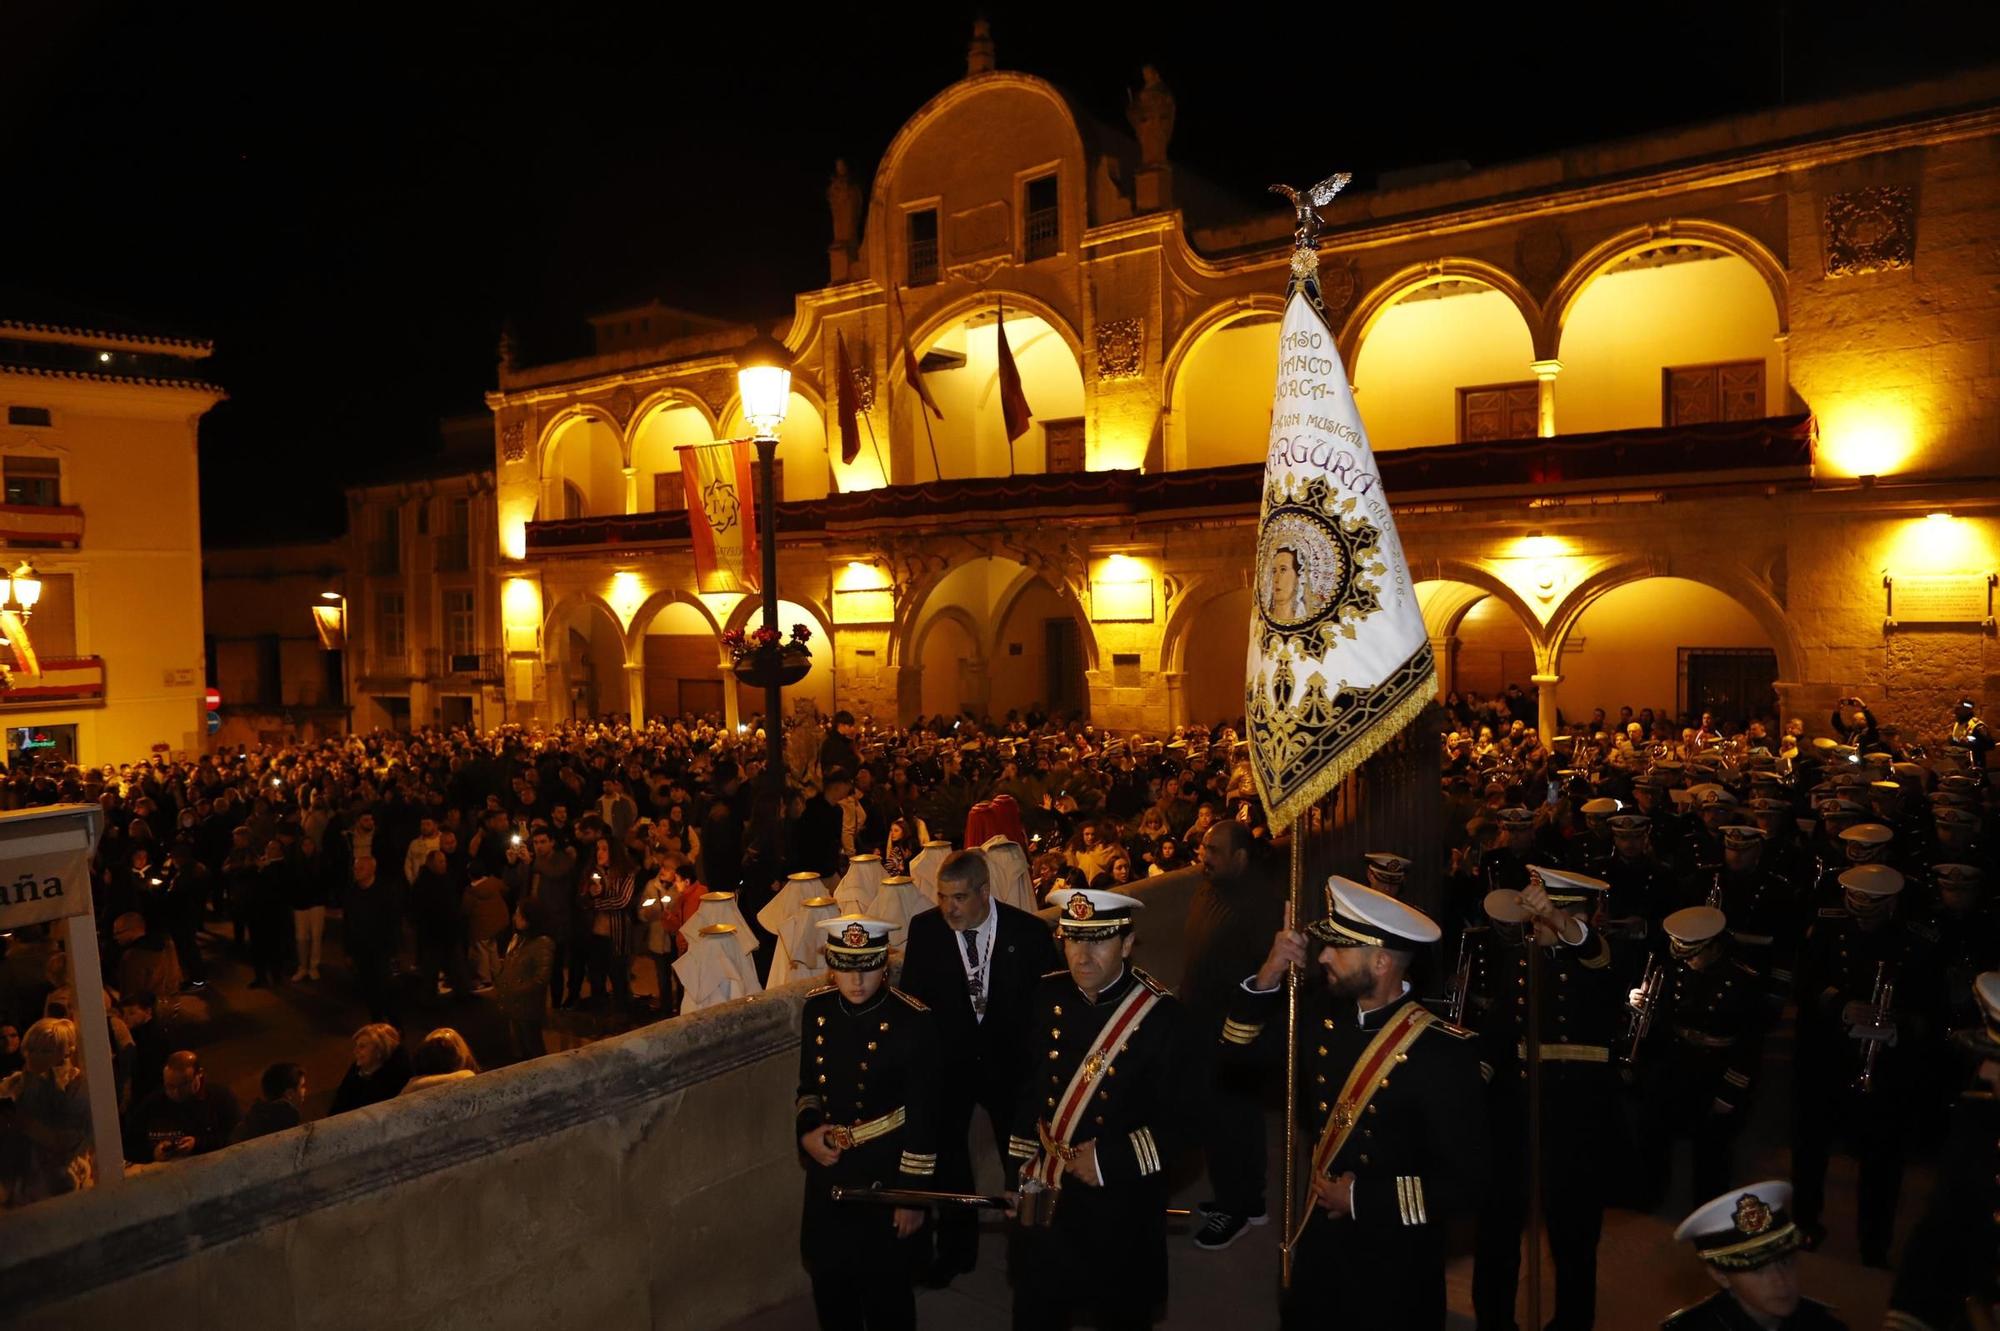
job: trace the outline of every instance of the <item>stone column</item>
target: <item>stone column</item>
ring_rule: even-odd
[[[1540,437],[1553,437],[1556,433],[1555,379],[1562,367],[1558,359],[1532,361],[1530,368],[1536,376],[1538,392],[1538,431]]]
[[[971,705],[975,713],[983,715],[988,711],[990,702],[990,673],[988,664],[983,658],[964,662],[961,680],[964,697],[955,701]]]
[[[1439,680],[1439,697],[1441,702],[1445,694],[1455,689],[1456,661],[1455,656],[1460,641],[1455,635],[1431,635],[1429,639]]]
[[[1190,723],[1184,691],[1186,672],[1161,670],[1159,678],[1164,686],[1166,702],[1166,726],[1168,730]]]
[[[1557,732],[1559,706],[1557,688],[1563,677],[1558,674],[1537,674],[1530,677],[1538,689],[1538,731],[1545,743],[1549,742]]]
[[[1766,385],[1764,412],[1767,416],[1791,412],[1791,395],[1789,385],[1789,338],[1787,333],[1780,332],[1773,337],[1777,367],[1773,382]]]
[[[623,666],[626,700],[626,709],[635,729],[643,724],[645,712],[645,675],[643,662],[628,662]]]
[[[635,514],[641,511],[639,505],[638,473],[636,467],[628,466],[621,469],[624,479],[624,513]]]

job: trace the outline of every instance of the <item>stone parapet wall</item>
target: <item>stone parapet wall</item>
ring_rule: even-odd
[[[156,1331],[246,1326],[281,1330],[558,1326],[712,1328],[800,1294],[806,1286],[796,1253],[801,1181],[791,1131],[801,984],[770,994],[275,1135],[8,1215],[0,1269],[0,1319],[16,1331],[84,1331],[141,1323]]]

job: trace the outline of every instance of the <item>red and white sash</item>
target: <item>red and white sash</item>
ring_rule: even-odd
[[[1148,1013],[1158,1004],[1159,996],[1135,977],[1132,989],[1119,1002],[1075,1070],[1051,1118],[1037,1123],[1042,1149],[1026,1173],[1045,1187],[1056,1187],[1071,1153],[1071,1141],[1097,1088]]]

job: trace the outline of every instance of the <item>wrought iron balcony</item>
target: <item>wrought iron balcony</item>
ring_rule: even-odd
[[[938,244],[935,238],[919,240],[914,239],[909,242],[908,255],[908,284],[913,287],[934,285],[938,280]]]
[[[1024,251],[1026,260],[1035,260],[1055,256],[1059,251],[1059,207],[1050,207],[1032,211],[1026,214],[1025,223]]]

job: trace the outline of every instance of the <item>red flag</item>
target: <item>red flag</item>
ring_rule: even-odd
[[[749,441],[739,440],[719,444],[683,446],[680,450],[698,589],[704,593],[742,592],[754,585],[759,558],[752,449]]]
[[[892,287],[892,294],[896,302],[898,322],[902,331],[902,355],[906,378],[913,387],[925,407],[939,420],[945,419],[943,413],[928,390],[920,365],[909,344],[907,321],[903,314],[900,298],[900,288]]]
[[[1004,307],[996,324],[999,389],[1006,434],[1010,443],[1026,432],[1033,416],[1023,391],[1021,379],[1004,330]]]
[[[836,402],[841,442],[841,459],[844,465],[851,465],[857,460],[860,444],[860,433],[856,415],[860,408],[860,394],[842,332],[837,333],[837,367]]]

